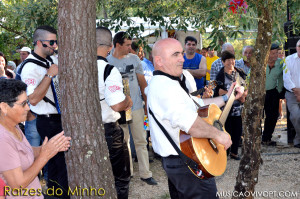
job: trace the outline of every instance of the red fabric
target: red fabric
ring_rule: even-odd
[[[4,188],[6,185],[2,179],[0,177],[0,196],[4,196],[4,192],[5,194],[4,189]]]

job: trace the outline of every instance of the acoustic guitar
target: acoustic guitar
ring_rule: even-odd
[[[180,131],[179,140],[180,138],[180,149],[183,153],[194,161],[198,164],[198,170],[196,171],[190,168],[191,171],[199,178],[209,178],[222,175],[225,172],[227,163],[227,155],[223,145],[219,144],[215,142],[211,139],[203,138],[195,138],[183,131]],[[201,107],[199,105],[198,114],[204,121],[222,131],[226,132],[224,128],[225,123],[235,98],[234,92],[236,87],[240,86],[240,77],[241,76],[237,75],[236,82],[237,82],[224,108],[223,113],[216,104],[211,104],[207,106]]]

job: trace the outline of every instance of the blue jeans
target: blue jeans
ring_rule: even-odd
[[[36,119],[30,121],[26,121],[25,124],[25,135],[27,140],[29,141],[30,145],[35,147],[40,146],[40,144],[41,138],[37,130],[36,125]]]

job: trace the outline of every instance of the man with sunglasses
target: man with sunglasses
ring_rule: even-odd
[[[22,81],[27,84],[27,93],[30,104],[30,108],[33,113],[37,115],[36,126],[42,140],[46,137],[51,138],[62,131],[61,116],[59,106],[59,97],[58,80],[57,76],[58,72],[57,59],[53,55],[57,47],[57,32],[53,27],[47,26],[40,26],[35,31],[33,37],[34,49],[24,62],[26,62],[23,67],[20,74]],[[54,187],[55,190],[60,189],[64,190],[62,196],[54,196],[60,198],[71,198],[67,195],[68,185],[67,171],[66,167],[64,153],[60,152],[48,162],[48,187]]]

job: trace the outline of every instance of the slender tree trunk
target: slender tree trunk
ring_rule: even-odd
[[[100,195],[104,194],[103,198],[116,198],[113,176],[101,117],[101,112],[99,95],[97,85],[96,45],[96,35],[95,31],[96,25],[96,0],[90,0],[86,1],[78,0],[59,1],[58,25],[59,27],[59,68],[62,108],[63,128],[66,134],[72,137],[71,146],[70,150],[66,154],[66,158],[70,190],[74,193],[74,189],[78,191],[72,198],[96,198]],[[92,187],[97,190],[91,191]],[[85,188],[89,190],[82,190]]]
[[[235,187],[235,190],[233,198],[246,198],[251,199],[255,197],[250,193],[254,193],[255,186],[258,181],[259,166],[262,162],[260,151],[261,149],[261,125],[265,94],[265,89],[266,67],[271,43],[272,29],[272,5],[274,2],[270,1],[267,3],[263,0],[257,0],[255,3],[259,19],[258,24],[258,33],[255,46],[255,54],[251,61],[251,74],[249,86],[248,85],[249,91],[244,110],[243,124],[244,136],[244,143],[242,150],[243,155],[239,166],[239,170]]]

